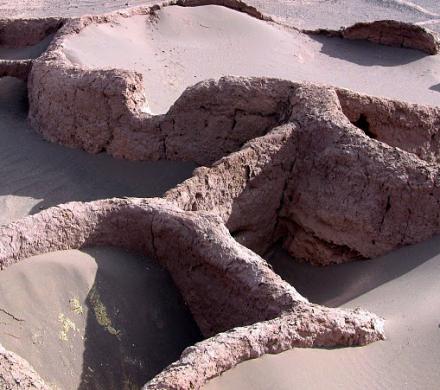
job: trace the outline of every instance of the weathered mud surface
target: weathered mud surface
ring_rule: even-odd
[[[207,381],[243,361],[269,353],[278,353],[294,347],[326,347],[364,345],[384,338],[383,321],[373,314],[359,310],[330,309],[310,303],[277,275],[259,255],[281,240],[291,256],[316,264],[325,265],[378,256],[400,246],[417,243],[440,232],[440,216],[437,212],[440,199],[438,136],[440,121],[440,109],[367,96],[341,89],[275,79],[230,77],[202,82],[186,90],[165,115],[152,116],[146,113],[142,74],[120,70],[88,70],[70,65],[61,49],[62,39],[92,23],[108,23],[134,15],[149,15],[153,9],[141,7],[116,15],[94,16],[65,21],[45,54],[33,61],[28,81],[31,124],[48,140],[95,153],[105,151],[114,156],[137,160],[187,160],[202,165],[191,178],[167,193],[164,199],[129,198],[64,204],[0,228],[0,268],[4,269],[27,257],[58,250],[104,245],[111,245],[142,253],[157,260],[169,271],[203,334],[210,338],[186,350],[179,361],[170,366],[146,385],[146,389],[176,389],[199,388]],[[30,35],[18,40],[10,38],[20,22],[3,28],[3,36],[11,40],[10,45],[33,44],[60,26],[61,21],[49,19],[40,24],[26,21]],[[239,1],[215,1],[261,19],[263,15]],[[14,62],[4,68],[4,73],[25,78],[27,74]],[[426,41],[418,42],[418,36],[405,46],[430,49]],[[180,2],[190,6],[209,3],[204,1]],[[13,379],[6,377],[7,385],[12,389]],[[1,355],[0,365],[10,357]]]
[[[434,144],[439,125],[440,114],[438,108],[427,108],[358,95],[349,91],[329,89],[308,85],[292,85],[288,123],[274,129],[265,136],[252,140],[240,150],[224,158],[209,168],[199,168],[193,177],[169,192],[166,197],[186,210],[216,210],[238,241],[262,254],[275,242],[284,236],[286,249],[294,256],[318,264],[337,263],[355,259],[376,257],[400,246],[418,242],[438,233],[439,217],[428,211],[437,207],[439,196],[437,192],[438,168],[429,162],[438,162]],[[411,136],[405,136],[405,127]]]

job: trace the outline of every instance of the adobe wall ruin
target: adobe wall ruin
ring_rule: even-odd
[[[61,205],[0,228],[0,268],[5,268],[29,256],[59,250],[110,244],[143,253],[156,259],[168,269],[204,335],[210,338],[186,350],[179,361],[173,364],[146,385],[146,389],[200,388],[206,381],[243,361],[269,353],[278,353],[294,347],[325,347],[363,345],[384,338],[383,320],[373,314],[359,310],[330,309],[310,303],[272,271],[260,255],[281,239],[291,256],[321,265],[379,256],[401,246],[419,242],[439,232],[439,214],[431,212],[439,206],[438,135],[440,124],[440,109],[410,104],[362,95],[342,89],[273,79],[228,77],[204,81],[186,90],[165,115],[153,116],[144,112],[145,96],[140,73],[118,70],[87,70],[70,65],[60,47],[62,40],[91,23],[103,23],[137,14],[147,14],[156,8],[142,7],[108,15],[65,20],[25,21],[29,32],[18,41],[16,32],[20,22],[8,23],[0,20],[0,39],[12,45],[34,44],[55,28],[61,28],[45,54],[24,64],[0,62],[0,74],[28,79],[30,110],[29,117],[33,127],[47,140],[93,153],[106,152],[116,157],[137,160],[189,160],[201,165],[191,178],[168,192],[163,199],[116,199]],[[221,4],[264,18],[238,1],[178,1],[182,5]],[[25,376],[28,368],[15,361],[8,367],[11,354],[0,351],[0,369],[14,367]],[[43,389],[42,381],[33,379],[22,388]]]

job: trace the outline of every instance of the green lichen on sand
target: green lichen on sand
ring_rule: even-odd
[[[69,300],[70,307],[71,309],[75,314],[82,315],[84,314],[83,306],[80,303],[79,299],[77,298],[73,298]]]
[[[59,333],[59,339],[62,341],[68,341],[68,335],[70,331],[71,330],[76,331],[77,329],[76,324],[62,313],[60,313],[58,317],[58,321],[61,323],[62,327]]]
[[[111,320],[109,316],[106,308],[104,304],[102,303],[100,295],[95,286],[93,286],[89,294],[89,300],[93,309],[97,321],[99,325],[106,329],[108,333],[120,339],[121,331],[114,328]]]

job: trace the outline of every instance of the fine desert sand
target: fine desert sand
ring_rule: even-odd
[[[258,360],[246,362],[208,384],[205,389],[289,389],[296,388],[319,389],[325,387],[329,389],[436,389],[440,380],[438,369],[440,358],[438,347],[440,340],[440,311],[436,303],[440,298],[438,275],[440,271],[440,241],[438,237],[421,244],[399,250],[381,258],[360,263],[353,263],[321,269],[307,265],[292,263],[290,257],[281,251],[276,251],[269,260],[277,272],[297,287],[300,292],[313,301],[329,306],[364,307],[384,317],[387,325],[387,340],[362,348],[331,350],[292,350],[276,356],[266,356]]]
[[[63,45],[66,56],[73,64],[93,69],[108,68],[135,70],[143,74],[148,106],[153,114],[165,114],[186,88],[202,80],[224,76],[271,77],[296,81],[306,81],[335,85],[376,96],[381,96],[420,104],[435,105],[438,101],[438,92],[431,88],[440,80],[440,60],[438,56],[427,56],[418,51],[380,46],[367,42],[308,36],[287,28],[262,22],[248,15],[222,7],[213,5],[193,8],[168,7],[158,12],[151,21],[142,16],[135,17],[112,24],[92,25],[67,40]]]
[[[0,390],[203,389],[438,389],[440,381],[440,283],[440,211],[439,133],[440,129],[440,53],[440,6],[436,0],[245,1],[191,1],[150,9],[158,0],[105,1],[101,0],[39,1],[0,1],[0,75],[0,104]],[[341,27],[378,20],[400,21],[392,39],[380,36],[388,46],[375,43],[374,31],[368,32],[370,41],[337,37]],[[426,44],[436,48],[429,56]]]

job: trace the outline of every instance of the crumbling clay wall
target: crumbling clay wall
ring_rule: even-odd
[[[43,62],[34,66],[31,79],[31,119],[36,122],[46,138],[72,146],[80,146],[91,152],[108,151],[116,156],[130,158],[191,160],[204,165],[211,165],[215,160],[236,150],[240,151],[221,160],[209,170],[200,169],[179,195],[169,195],[185,210],[210,210],[218,213],[239,242],[262,254],[279,237],[287,237],[286,246],[292,255],[317,264],[325,264],[378,256],[398,247],[427,239],[438,232],[438,218],[427,210],[437,204],[436,182],[437,170],[418,157],[431,161],[438,158],[435,136],[438,130],[439,110],[362,96],[345,91],[314,87],[280,80],[231,78],[203,82],[187,90],[166,115],[153,117],[142,113],[140,109],[144,103],[141,76],[131,72],[113,71],[82,71],[78,69],[51,69],[51,62]],[[294,137],[285,135],[281,144],[264,137],[272,128],[288,122],[300,128]],[[416,209],[414,200],[431,193],[423,204]],[[343,172],[343,156],[354,156],[344,163],[352,168]],[[340,170],[341,178],[321,174]],[[407,182],[421,180],[423,184],[415,187]],[[240,149],[248,140],[264,136]],[[410,202],[397,202],[397,196]],[[377,118],[382,111],[383,123]],[[60,79],[65,88],[59,90]],[[315,169],[318,162],[322,165],[320,170]],[[290,172],[289,180],[285,180],[286,172]],[[340,186],[335,186],[335,180],[340,180]],[[266,145],[258,150],[260,142]],[[353,152],[341,151],[344,147]]]
[[[368,23],[359,23],[341,30],[342,37],[348,39],[362,39],[383,45],[409,48],[419,50],[431,55],[439,54],[440,46],[440,41],[435,33],[427,30],[423,27],[408,23],[391,20],[385,20],[381,21],[376,21]]]
[[[262,20],[270,21],[271,19],[269,16],[265,15],[256,8],[240,0],[175,0],[173,1],[169,1],[168,4],[173,5],[173,4],[183,6],[189,7],[193,7],[207,5],[217,5],[226,7],[240,12],[245,13],[255,18]]]
[[[297,118],[301,117],[301,133],[298,137],[297,150],[302,151],[295,163],[285,193],[284,208],[281,212],[282,223],[289,231],[286,246],[290,253],[317,264],[326,264],[360,258],[373,258],[386,253],[398,247],[419,242],[439,233],[440,220],[438,213],[431,210],[437,210],[440,199],[440,174],[438,166],[430,164],[411,153],[371,138],[362,131],[350,123],[339,104],[338,96],[334,90],[305,85],[297,90],[293,103],[295,108],[293,114]],[[320,112],[319,116],[310,114]]]
[[[294,346],[324,346],[363,345],[383,338],[383,321],[375,315],[358,310],[329,309],[311,304],[292,287],[272,271],[264,260],[234,240],[218,216],[201,212],[186,212],[164,200],[156,199],[112,199],[87,203],[76,202],[52,208],[30,217],[0,228],[0,266],[4,268],[26,257],[51,251],[101,245],[112,245],[142,252],[155,258],[167,268],[183,296],[203,333],[209,336],[241,326],[252,326],[229,331],[188,349],[184,354],[181,361],[173,365],[147,388],[163,388],[167,383],[174,388],[199,388],[208,380],[244,360],[260,356],[267,352],[280,352]],[[205,347],[209,347],[210,354],[204,354]]]
[[[415,154],[420,158],[429,162],[440,163],[440,108],[424,106],[369,96],[342,89],[336,89],[343,112],[355,126],[359,127],[369,136],[387,144]]]
[[[297,125],[289,123],[271,130],[267,135],[252,140],[245,144],[242,149],[223,158],[209,168],[203,167],[197,169],[192,177],[168,192],[165,197],[185,210],[211,210],[221,217],[231,233],[237,241],[258,253],[263,254],[277,239],[278,215],[283,205],[283,194],[296,154],[296,139]]]
[[[62,25],[65,21],[65,19],[59,18],[46,18],[24,19],[0,19],[0,46],[16,48],[34,45],[42,40],[51,34],[55,33]]]
[[[0,60],[0,77],[15,77],[25,81],[27,78],[32,66],[32,60]]]
[[[287,124],[274,129],[265,136],[252,140],[239,151],[224,158],[209,168],[200,168],[194,172],[194,176],[166,194],[167,198],[186,210],[209,210],[220,215],[236,239],[261,254],[278,239],[283,237],[285,247],[292,256],[320,265],[379,256],[397,247],[422,241],[439,232],[439,215],[429,210],[437,209],[440,196],[438,191],[439,177],[438,167],[423,160],[413,153],[392,146],[373,138],[351,123],[347,115],[347,108],[340,104],[343,91],[304,84],[296,87],[290,98],[291,116]],[[438,111],[409,105],[401,105],[406,115],[415,118],[413,123],[425,124],[425,129],[421,125],[420,132],[435,130],[435,124],[439,120]],[[385,110],[397,103],[375,98],[377,110]],[[389,115],[388,126],[400,127],[400,119]],[[406,141],[406,146],[416,147],[420,140],[416,137],[415,142]],[[400,132],[395,130],[396,140],[400,139]]]
[[[164,199],[116,199],[61,205],[0,228],[0,269],[5,268],[26,257],[57,250],[103,245],[112,245],[143,253],[156,259],[168,269],[204,335],[212,337],[186,350],[181,358],[146,385],[146,389],[175,389],[200,388],[206,381],[245,360],[295,347],[326,347],[363,345],[383,338],[383,321],[373,314],[359,310],[330,309],[312,304],[271,270],[267,263],[249,248],[263,254],[279,238],[292,256],[320,265],[378,256],[400,246],[418,242],[440,232],[439,189],[438,147],[439,110],[360,95],[348,91],[309,84],[262,78],[226,78],[205,81],[187,89],[165,115],[153,116],[145,113],[146,100],[141,74],[117,70],[86,70],[69,63],[61,49],[63,38],[91,23],[104,23],[137,14],[148,14],[158,7],[143,7],[102,16],[80,18],[66,23],[56,36],[49,50],[32,64],[29,80],[30,119],[33,126],[48,140],[95,153],[105,151],[117,157],[141,160],[190,160],[204,166],[196,170],[193,177],[167,193]],[[0,24],[0,39],[10,39],[19,26],[25,26],[31,38],[21,38],[17,45],[34,43],[58,25],[53,21]],[[377,30],[391,28],[400,33],[394,40],[379,43],[413,47],[429,52],[429,37],[420,41],[420,34],[402,39],[403,27],[385,23]],[[0,368],[23,376],[23,384],[35,373],[8,352],[0,350]],[[1,62],[0,72],[27,75],[21,64]],[[253,14],[254,10],[240,1],[210,1]],[[374,40],[359,27],[344,30],[348,37]],[[30,389],[44,389],[44,384],[36,377]],[[201,1],[178,1],[189,6],[209,3]],[[13,390],[13,378],[5,376],[7,385]]]
[[[219,218],[209,215],[186,212],[162,200],[133,199],[129,200],[114,199],[89,203],[73,203],[51,209],[8,226],[0,228],[0,266],[4,268],[22,258],[41,253],[59,250],[80,248],[85,246],[112,245],[143,253],[161,262],[170,272],[204,335],[209,336],[234,327],[272,318],[302,302],[307,302],[294,289],[270,270],[265,261],[233,240]]]
[[[285,314],[273,320],[262,322],[246,327],[237,328],[225,333],[220,334],[186,349],[183,353],[181,359],[172,364],[144,386],[143,390],[150,390],[169,389],[173,390],[202,388],[206,382],[244,361],[257,358],[265,354],[277,354],[292,348],[324,347],[329,348],[345,345],[364,345],[371,341],[372,329],[376,329],[379,325],[375,319],[366,320],[365,313],[359,310],[347,316],[341,311],[314,306],[307,306],[300,305],[293,311]],[[330,323],[339,323],[338,330],[333,327]]]
[[[202,165],[210,165],[223,156],[237,150],[248,140],[262,135],[288,117],[288,101],[293,85],[286,81],[271,79],[248,79],[225,78],[218,81],[205,81],[187,89],[171,108],[166,115],[152,116],[143,112],[146,102],[141,73],[116,70],[86,70],[74,68],[61,62],[62,54],[55,51],[35,61],[29,81],[30,119],[33,127],[47,139],[67,146],[81,148],[92,153],[106,151],[116,157],[138,160],[190,160]],[[55,65],[51,56],[56,55]]]

